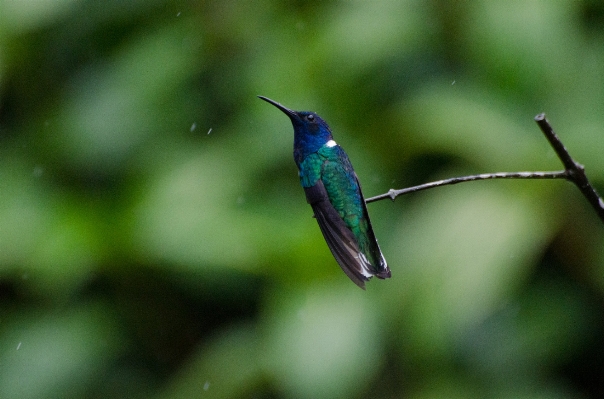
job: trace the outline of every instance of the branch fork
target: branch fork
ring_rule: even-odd
[[[495,179],[565,179],[575,184],[594,209],[604,223],[604,201],[597,193],[595,189],[588,180],[584,166],[573,159],[547,120],[543,112],[535,117],[536,122],[551,145],[564,166],[566,168],[562,171],[540,172],[509,172],[491,173],[458,177],[451,178],[402,189],[390,189],[387,193],[366,199],[366,204],[384,199],[389,198],[393,201],[400,195],[411,193],[437,187],[471,181]]]

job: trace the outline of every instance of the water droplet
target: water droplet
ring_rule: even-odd
[[[208,390],[210,385],[209,381],[206,381],[203,387],[203,390],[206,391]]]
[[[207,133],[208,136],[211,132],[213,130],[211,129],[213,128],[210,128]]]
[[[19,350],[21,346],[22,343],[20,341],[17,346],[16,350]]]
[[[196,128],[196,123],[194,122],[191,126],[190,131],[193,132]]]

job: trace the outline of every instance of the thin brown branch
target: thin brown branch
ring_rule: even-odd
[[[552,172],[504,172],[484,174],[456,177],[427,183],[420,185],[397,190],[391,189],[386,193],[366,199],[366,203],[369,203],[388,198],[394,201],[396,197],[402,195],[442,186],[456,184],[464,182],[484,180],[497,179],[567,179],[568,175],[566,171],[556,171]]]
[[[547,120],[543,112],[535,117],[535,120],[546,137],[552,146],[565,167],[568,177],[567,179],[571,181],[576,185],[592,206],[602,221],[604,222],[604,200],[598,194],[589,181],[585,173],[584,166],[575,161],[558,137]]]
[[[391,189],[386,193],[366,199],[366,204],[388,198],[394,201],[398,196],[437,187],[471,181],[487,180],[492,179],[565,179],[573,182],[587,199],[595,210],[604,223],[604,201],[598,194],[587,178],[583,166],[574,160],[568,151],[553,130],[543,113],[536,116],[535,120],[560,159],[565,167],[564,171],[540,172],[506,172],[483,174],[451,178],[428,183],[412,187],[397,190]]]

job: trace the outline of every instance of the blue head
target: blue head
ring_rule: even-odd
[[[330,140],[332,140],[332,133],[327,123],[314,112],[304,111],[297,112],[289,109],[277,102],[263,96],[258,96],[259,98],[272,104],[286,114],[290,119],[294,128],[294,156],[295,162],[299,165],[308,155],[317,151]]]

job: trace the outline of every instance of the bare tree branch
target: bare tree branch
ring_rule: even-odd
[[[441,180],[407,188],[395,190],[391,189],[386,193],[366,199],[366,204],[388,198],[394,201],[398,196],[437,187],[465,182],[494,179],[565,179],[573,182],[587,199],[595,210],[604,223],[604,200],[599,196],[594,188],[588,180],[583,166],[575,161],[570,155],[568,151],[553,130],[543,113],[536,116],[535,120],[539,126],[565,167],[564,171],[540,172],[508,172],[492,173],[458,177]]]
[[[369,203],[388,198],[394,201],[397,196],[411,193],[437,187],[465,182],[482,180],[497,179],[567,179],[568,177],[566,171],[555,171],[553,172],[504,172],[484,174],[456,177],[427,183],[420,185],[397,190],[391,189],[386,193],[366,199],[366,203]]]
[[[535,117],[535,120],[546,137],[554,149],[564,166],[568,175],[567,179],[573,182],[590,203],[602,221],[604,222],[604,200],[599,196],[594,188],[589,181],[585,173],[584,166],[575,161],[571,156],[568,151],[560,140],[547,120],[543,112]]]

